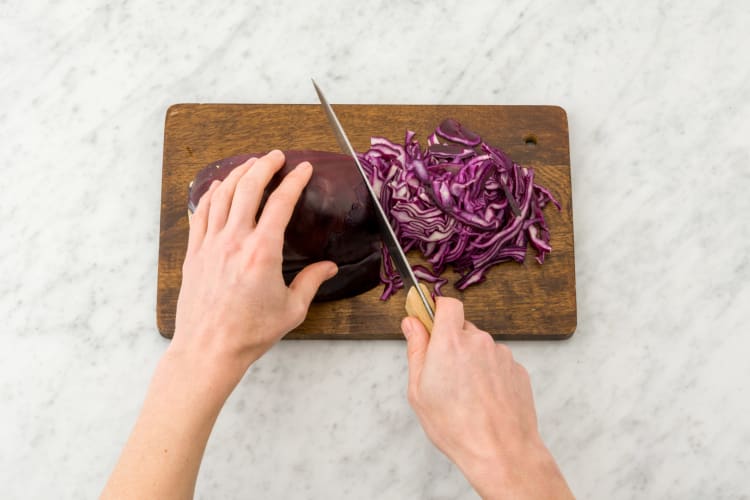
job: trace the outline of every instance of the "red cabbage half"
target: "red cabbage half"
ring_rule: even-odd
[[[549,243],[550,235],[542,210],[550,200],[560,210],[560,204],[549,191],[534,183],[534,169],[516,164],[501,150],[483,142],[479,135],[462,127],[458,121],[448,118],[428,137],[427,147],[423,149],[411,131],[406,132],[404,144],[398,144],[381,137],[371,137],[371,148],[359,157],[404,250],[418,249],[433,268],[413,266],[418,278],[434,284],[435,294],[441,294],[441,287],[448,281],[440,276],[450,264],[461,277],[453,285],[460,290],[483,281],[489,268],[499,263],[511,260],[523,263],[528,242],[537,252],[536,260],[541,264],[552,249]],[[383,245],[383,271],[380,278],[386,286],[380,299],[385,300],[404,285],[393,265],[387,250]]]

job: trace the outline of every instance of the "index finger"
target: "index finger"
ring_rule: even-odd
[[[262,199],[264,191],[275,173],[282,168],[285,162],[285,155],[280,150],[273,150],[256,161],[237,183],[227,223],[228,227],[233,230],[247,232],[255,226],[256,215]]]
[[[463,304],[460,300],[449,297],[438,296],[436,299],[436,307],[434,317],[433,338],[439,338],[447,334],[457,334],[463,331],[465,321]]]
[[[283,233],[290,220],[297,202],[300,197],[312,174],[312,165],[308,162],[301,162],[293,171],[286,175],[280,184],[269,197],[264,208],[257,225],[257,230],[270,233],[277,230],[283,244]]]

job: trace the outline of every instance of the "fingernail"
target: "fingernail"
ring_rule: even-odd
[[[278,149],[274,149],[268,153],[270,157],[271,156],[283,156],[283,152]]]
[[[312,169],[312,165],[308,162],[302,162],[296,167],[299,172],[302,173],[307,173],[307,171]]]
[[[330,266],[329,267],[327,277],[329,279],[336,275],[338,272],[338,266],[334,264]]]

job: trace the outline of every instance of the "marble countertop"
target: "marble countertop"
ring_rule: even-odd
[[[180,102],[316,103],[308,77],[316,76],[336,103],[556,104],[566,108],[569,117],[575,224],[578,330],[568,341],[512,343],[515,355],[531,372],[542,434],[579,498],[750,498],[750,380],[748,312],[750,299],[750,67],[748,57],[750,10],[743,1],[647,2],[639,8],[589,1],[519,2],[345,2],[206,2],[146,1],[63,1],[0,2],[0,135],[3,196],[0,202],[0,479],[4,498],[93,498],[99,493],[135,420],[153,369],[166,345],[154,327],[163,126],[167,106]],[[308,498],[475,499],[463,476],[426,440],[405,399],[406,363],[403,342],[282,342],[253,367],[228,402],[210,440],[198,482],[196,498]]]

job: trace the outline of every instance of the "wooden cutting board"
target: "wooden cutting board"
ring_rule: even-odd
[[[333,105],[356,150],[365,151],[373,134],[402,142],[406,129],[414,130],[422,144],[443,118],[452,117],[482,136],[484,140],[505,150],[517,163],[535,168],[537,183],[548,187],[562,204],[560,213],[551,204],[544,210],[551,232],[552,252],[541,266],[535,260],[533,251],[529,249],[525,264],[503,263],[491,269],[485,282],[458,293],[450,284],[443,287],[444,293],[463,300],[466,317],[498,339],[563,339],[573,334],[577,323],[568,128],[565,110],[552,106]],[[339,151],[334,136],[319,105],[265,105],[179,104],[168,109],[165,122],[157,303],[157,322],[160,333],[169,339],[174,331],[176,304],[181,281],[181,269],[188,237],[187,186],[197,171],[212,161],[237,154],[270,150],[312,149]],[[378,300],[383,288],[379,287],[350,299],[312,305],[305,323],[287,335],[287,339],[403,339],[399,325],[404,313],[405,293],[401,291],[386,302]],[[412,264],[421,262],[415,251],[408,255]],[[458,276],[448,269],[445,274],[452,284]]]

